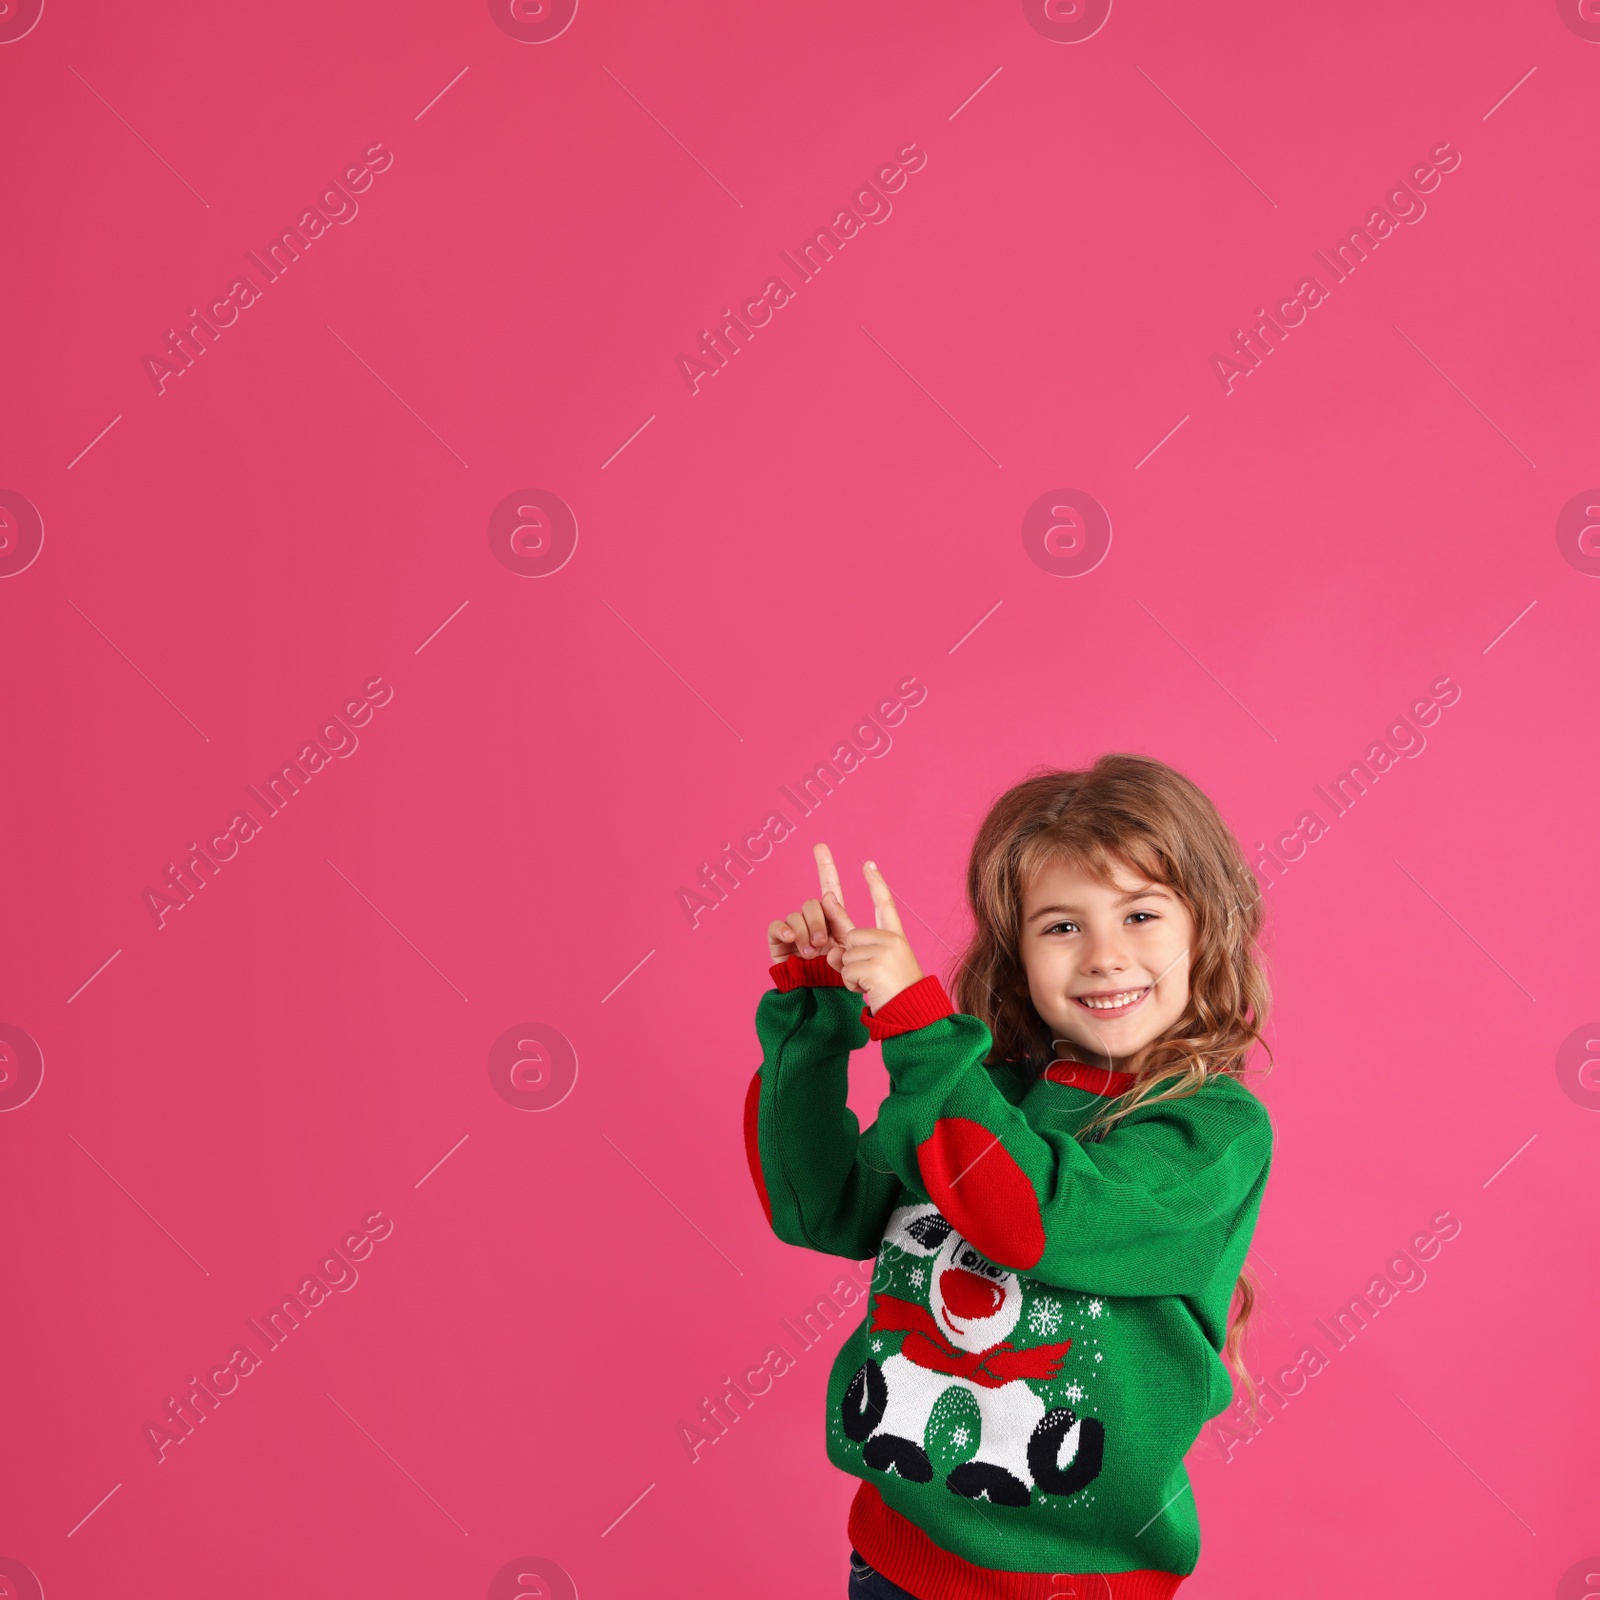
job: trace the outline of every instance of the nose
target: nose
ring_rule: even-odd
[[[1129,960],[1122,924],[1113,927],[1088,930],[1082,957],[1082,966],[1086,971],[1107,976],[1115,976],[1128,970]]]
[[[947,1309],[957,1316],[967,1320],[980,1320],[994,1315],[1001,1308],[1004,1298],[1002,1289],[992,1280],[958,1268],[949,1268],[939,1275],[939,1288]]]

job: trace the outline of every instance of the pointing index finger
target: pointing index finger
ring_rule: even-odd
[[[828,846],[820,842],[814,846],[814,854],[818,870],[821,895],[825,899],[830,890],[842,905],[842,887],[836,865]]]
[[[874,906],[876,928],[903,933],[903,928],[892,895],[884,878],[874,862],[868,861],[863,864],[863,872],[866,879]]]
[[[854,930],[854,925],[845,909],[842,898],[842,888],[837,869],[829,849],[824,843],[818,843],[814,848],[821,887],[822,901],[830,932],[836,938],[842,939],[843,935]]]

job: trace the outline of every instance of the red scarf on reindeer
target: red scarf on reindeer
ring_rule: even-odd
[[[959,1377],[986,1388],[998,1388],[1020,1377],[1046,1381],[1056,1377],[1071,1340],[1018,1350],[1006,1340],[979,1352],[962,1351],[949,1341],[926,1306],[892,1296],[879,1295],[875,1304],[872,1323],[873,1332],[906,1332],[901,1351],[913,1364],[947,1375]]]

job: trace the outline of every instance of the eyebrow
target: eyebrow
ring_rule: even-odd
[[[1120,907],[1142,898],[1157,897],[1172,900],[1173,896],[1165,889],[1153,885],[1119,897],[1116,903]],[[1059,914],[1080,914],[1079,908],[1063,905],[1054,905],[1041,908],[1025,919],[1030,923],[1044,916]]]

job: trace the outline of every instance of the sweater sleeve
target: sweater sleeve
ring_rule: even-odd
[[[1217,1080],[1196,1094],[1138,1108],[1097,1141],[1081,1143],[1073,1133],[1086,1119],[1079,1091],[1042,1083],[1028,1097],[1028,1117],[1001,1093],[982,1064],[993,1042],[979,1019],[930,1005],[926,992],[898,1016],[899,997],[872,1019],[893,1085],[876,1124],[879,1150],[909,1185],[928,1196],[948,1221],[995,1263],[1080,1292],[1133,1296],[1200,1294],[1214,1278],[1242,1212],[1264,1183],[1271,1150],[1271,1120],[1256,1097],[1230,1080]],[[1052,1112],[1050,1095],[1061,1094],[1061,1111]],[[917,1021],[940,1009],[937,1020]]]
[[[849,1054],[867,1042],[859,995],[849,992],[825,964],[792,959],[773,971],[779,987],[762,996],[756,1021],[764,1059],[748,1090],[745,1111],[746,1148],[753,1180],[773,1231],[785,1242],[860,1261],[876,1253],[888,1218],[900,1194],[900,1179],[876,1150],[876,1129],[861,1134],[857,1117],[847,1107]]]

